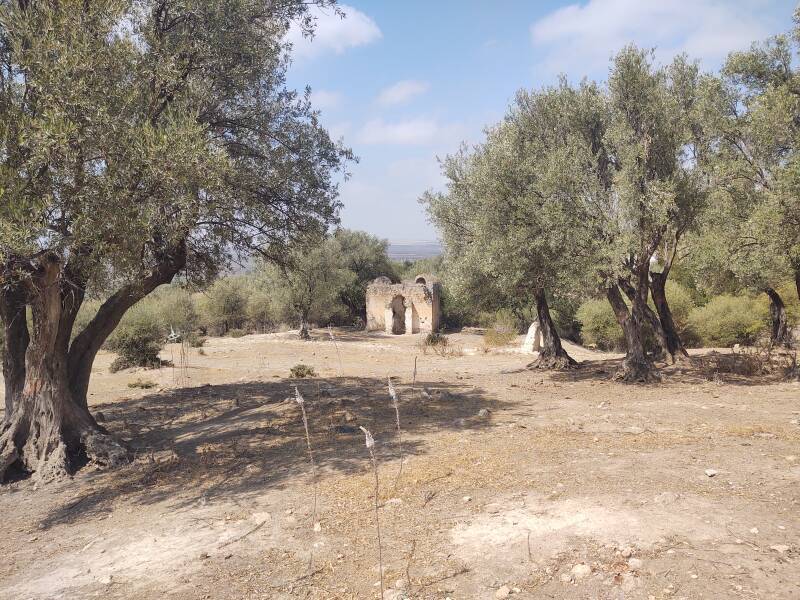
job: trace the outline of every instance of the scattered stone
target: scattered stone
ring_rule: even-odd
[[[357,421],[357,417],[354,415],[349,411],[345,411],[343,418],[346,423],[353,423]]]
[[[319,522],[315,522],[314,525],[313,530],[314,528],[314,532],[319,532],[322,530],[321,523]]]
[[[571,570],[571,574],[575,580],[579,580],[584,578],[590,575],[592,571],[591,566],[581,563],[573,566]]]
[[[750,533],[753,534],[758,534],[759,532],[758,528],[756,527],[754,527],[750,529]]]
[[[780,545],[776,545],[770,546],[770,549],[779,553],[782,554],[790,550],[790,546],[781,544]]]
[[[571,574],[565,572],[560,575],[560,579],[562,583],[570,583],[574,580]]]
[[[715,477],[718,473],[718,471],[714,469],[706,469],[705,472],[706,475],[711,478],[711,477]]]
[[[494,597],[498,600],[502,600],[508,598],[511,594],[511,590],[508,585],[504,585],[495,591]]]
[[[628,565],[631,570],[637,571],[641,570],[642,566],[643,566],[643,562],[641,559],[635,558],[630,558],[628,561]]]
[[[658,504],[670,504],[676,502],[679,498],[678,494],[671,492],[664,492],[659,494],[654,497],[654,502]]]
[[[406,589],[407,585],[407,581],[403,578],[401,578],[396,581],[394,585],[395,589],[401,590]]]
[[[472,501],[472,498],[469,496],[464,496],[462,499],[463,502],[467,503]]]
[[[478,413],[478,417],[483,418],[489,418],[491,415],[491,411],[487,410],[489,409],[483,408],[485,409],[481,409]]]
[[[629,546],[627,546],[620,551],[620,555],[624,558],[629,558],[634,554],[633,549]]]
[[[210,558],[209,554],[206,552],[202,552],[199,556],[200,559],[203,560]]]

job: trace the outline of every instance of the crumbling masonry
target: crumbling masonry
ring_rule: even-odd
[[[382,330],[390,334],[410,334],[435,332],[438,328],[440,320],[440,284],[430,275],[418,275],[415,280],[394,284],[386,277],[380,277],[368,286],[366,299],[367,311],[367,331]]]

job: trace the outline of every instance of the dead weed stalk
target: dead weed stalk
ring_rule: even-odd
[[[339,366],[339,378],[343,377],[343,371],[342,360],[338,345],[338,344],[332,330],[332,328],[329,324],[328,329],[329,336],[335,347],[337,354]]]
[[[317,518],[317,498],[318,498],[316,466],[313,453],[304,398],[299,391],[298,387],[295,384],[295,400],[300,405],[306,438],[308,455],[311,467],[313,494],[312,525],[313,532],[316,533],[320,527]],[[310,556],[310,569],[313,573],[313,544]]]
[[[371,432],[362,426],[360,428],[365,435],[365,443],[370,455],[373,468],[374,478],[375,483],[374,490],[374,508],[378,550],[378,555],[380,582],[381,599],[383,600],[384,596],[384,581],[382,557],[382,550],[381,535],[379,515],[379,489],[378,466],[374,450],[375,442]]]
[[[396,490],[400,478],[402,474],[403,468],[404,457],[402,441],[402,431],[400,419],[398,395],[393,384],[391,377],[387,377],[389,394],[392,400],[392,405],[395,411],[400,461],[399,468],[393,486],[393,490]]]

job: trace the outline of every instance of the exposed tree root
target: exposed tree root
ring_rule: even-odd
[[[527,366],[528,369],[545,370],[567,370],[577,368],[580,364],[562,350],[560,353],[541,352],[538,358]]]
[[[655,383],[661,381],[661,377],[652,362],[648,359],[638,360],[628,357],[626,357],[620,367],[614,375],[613,380],[625,383]]]
[[[32,474],[37,482],[46,482],[55,481],[73,474],[80,468],[87,464],[112,468],[128,462],[130,458],[129,451],[112,436],[95,425],[87,425],[77,432],[71,431],[66,436],[56,427],[42,427],[18,414],[3,427],[0,437],[0,481],[6,481],[12,477]]]

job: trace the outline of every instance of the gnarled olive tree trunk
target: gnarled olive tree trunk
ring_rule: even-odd
[[[659,345],[662,354],[657,358],[665,358],[670,357],[669,346],[666,334],[658,316],[649,306],[646,301],[642,309],[644,318],[651,328]],[[626,280],[621,278],[619,281],[619,286],[632,303],[635,301],[637,290]]]
[[[688,353],[678,333],[666,296],[665,288],[669,270],[665,269],[662,273],[651,273],[650,278],[650,288],[651,294],[663,332],[666,353],[671,359],[673,363],[688,357]]]
[[[541,369],[560,370],[572,368],[578,364],[563,348],[557,331],[551,317],[545,291],[541,289],[534,293],[539,324],[542,335],[542,345],[537,359],[528,367]]]
[[[26,311],[26,291],[22,284],[10,278],[4,286],[0,286],[0,315],[4,329],[3,370],[5,393],[5,403],[4,422],[9,419],[15,403],[21,395],[24,386],[25,374],[25,357],[29,342],[29,336]]]
[[[644,348],[642,332],[643,324],[645,319],[644,310],[646,303],[646,298],[639,289],[633,298],[631,310],[627,305],[618,286],[612,283],[606,290],[608,300],[611,305],[617,321],[622,329],[626,340],[626,355],[620,368],[613,378],[627,382],[646,382],[655,379],[653,362],[647,355]]]
[[[53,255],[44,255],[34,267],[28,280],[28,301],[31,308],[30,340],[25,355],[23,388],[13,401],[13,406],[0,431],[0,480],[6,480],[11,471],[35,472],[38,479],[47,481],[71,472],[89,459],[104,463],[115,463],[124,459],[128,453],[98,426],[87,409],[76,401],[69,389],[67,369],[67,345],[69,337],[65,331],[70,317],[64,306],[60,277],[62,273],[60,261]],[[20,376],[17,366],[13,375]]]
[[[792,344],[792,339],[788,324],[785,304],[779,294],[775,289],[769,287],[764,290],[770,300],[771,337],[770,341],[773,346],[780,346],[790,348]]]
[[[92,364],[99,349],[130,307],[163,283],[168,283],[185,264],[185,246],[164,255],[160,264],[140,282],[123,287],[103,304],[94,318],[70,345],[71,331],[84,296],[78,280],[56,255],[45,255],[29,265],[30,271],[27,281],[26,301],[31,309],[29,340],[23,362],[15,361],[8,371],[14,381],[23,380],[21,390],[13,396],[13,404],[0,430],[0,482],[14,473],[33,473],[39,481],[49,481],[71,473],[87,462],[114,467],[128,460],[128,451],[96,422],[88,410],[87,393]],[[4,309],[3,318],[6,329],[10,326]]]

